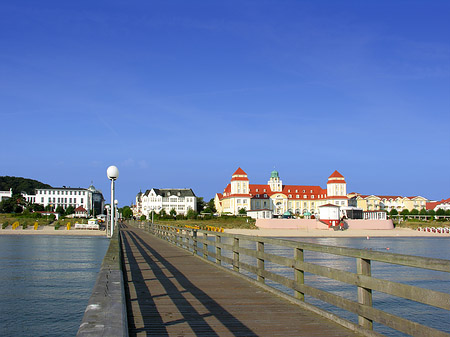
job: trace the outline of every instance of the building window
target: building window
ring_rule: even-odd
[[[305,200],[307,197],[307,195],[302,196],[304,197]]]
[[[256,189],[256,192],[259,192],[259,189]]]
[[[311,198],[314,198],[314,195],[311,195]]]
[[[264,194],[264,198],[267,198],[267,194]]]
[[[305,190],[303,190],[303,193],[305,193]]]
[[[290,194],[289,193],[288,198],[292,198],[292,195]]]
[[[241,199],[237,199],[237,203],[240,204],[241,203]]]

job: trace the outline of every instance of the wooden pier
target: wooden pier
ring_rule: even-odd
[[[268,292],[230,273],[201,260],[188,251],[170,244],[140,229],[125,226],[121,229],[124,265],[125,290],[127,301],[129,336],[250,336],[360,336],[336,323],[302,308]]]

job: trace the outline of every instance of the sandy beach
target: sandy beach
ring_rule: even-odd
[[[226,229],[225,232],[231,234],[236,234],[271,237],[446,237],[450,238],[450,234],[429,233],[405,228],[397,228],[389,230],[356,230],[358,229],[341,231],[314,229],[307,229],[309,230],[301,229]]]
[[[53,226],[41,226],[36,230],[32,227],[26,228],[28,229],[23,229],[20,227],[14,230],[10,227],[5,229],[0,229],[0,235],[54,235],[91,236],[106,236],[106,230],[93,230],[75,229],[67,230],[64,226],[57,230],[55,230]]]

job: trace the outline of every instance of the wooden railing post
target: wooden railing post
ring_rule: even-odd
[[[264,258],[258,257],[257,260],[257,281],[262,282],[260,283],[265,283],[265,278],[263,274],[264,272],[265,267],[265,263]],[[257,250],[258,254],[263,254],[264,252],[264,242],[258,241],[257,244]]]
[[[358,303],[368,306],[372,307],[372,291],[373,290],[361,287],[358,287],[357,290],[358,299]],[[357,274],[360,275],[371,276],[371,261],[366,259],[361,258],[357,258]],[[372,320],[370,320],[362,316],[358,316],[358,324],[365,328],[372,330],[373,328],[373,324]]]
[[[208,234],[207,233],[203,233],[204,244],[203,245],[203,258],[208,259],[208,244],[204,242],[207,242],[208,238]]]
[[[304,271],[296,268],[294,268],[294,277],[295,283],[299,285],[303,285],[304,283]],[[304,260],[304,254],[303,249],[298,248],[294,248],[294,260],[297,261],[303,262]],[[300,299],[298,300],[304,301],[304,293],[297,290],[295,290],[295,298]]]
[[[221,248],[217,246],[221,243],[221,237],[220,235],[216,235],[215,242],[216,240],[216,263],[219,265],[221,265]]]
[[[234,238],[233,245],[233,270],[239,272],[239,251],[238,253],[239,247],[239,238]]]
[[[195,229],[194,228],[192,232],[193,236],[192,234],[193,244],[193,252],[195,256],[197,253],[197,230]]]

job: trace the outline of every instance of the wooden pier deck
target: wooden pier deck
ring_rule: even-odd
[[[244,280],[203,261],[184,250],[157,238],[142,230],[125,226],[121,231],[124,262],[125,289],[127,300],[129,335],[134,336],[251,336],[278,336],[282,337],[295,336],[360,336],[337,324],[288,302]]]

